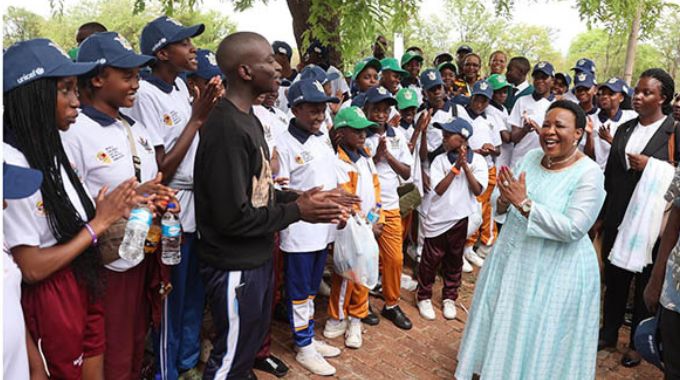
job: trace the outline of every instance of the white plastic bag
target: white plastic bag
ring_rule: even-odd
[[[377,285],[379,273],[379,248],[372,231],[372,225],[363,218],[357,216],[353,216],[348,219],[346,226],[342,229],[337,231],[333,256],[334,262],[334,269],[336,273],[353,282],[367,287],[371,289]]]

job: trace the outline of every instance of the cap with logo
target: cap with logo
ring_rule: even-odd
[[[594,77],[596,70],[595,62],[587,58],[582,58],[577,61],[575,66],[571,69],[577,72],[586,72],[592,74]]]
[[[422,64],[423,60],[424,60],[422,56],[416,51],[412,50],[409,50],[403,54],[400,61],[400,65],[403,67],[411,61],[413,60],[417,60]]]
[[[440,73],[437,69],[432,68],[428,68],[420,74],[420,80],[422,88],[427,91],[436,86],[440,85],[444,85]]]
[[[196,53],[198,66],[197,70],[189,75],[194,75],[202,78],[208,80],[216,76],[222,76],[222,73],[217,63],[215,54],[211,51],[206,49],[197,49]]]
[[[619,78],[613,77],[608,80],[604,83],[603,83],[598,87],[602,88],[604,87],[609,89],[615,93],[621,93],[628,96],[630,90],[628,89],[630,88],[625,81]]]
[[[77,62],[96,62],[101,65],[127,69],[145,66],[155,61],[154,56],[136,54],[128,41],[123,36],[116,32],[99,32],[91,35],[82,42],[79,49],[77,57]]]
[[[355,106],[350,106],[339,111],[335,117],[333,121],[334,129],[344,128],[363,129],[370,127],[378,126],[377,124],[367,119],[363,111],[359,108]]]
[[[662,357],[663,345],[661,341],[660,342],[661,337],[658,325],[659,317],[657,313],[657,316],[646,319],[640,322],[635,333],[634,339],[636,351],[647,361],[659,368],[663,369]]]
[[[323,85],[330,81],[337,79],[341,75],[336,72],[328,73],[319,66],[311,64],[305,67],[300,74],[300,79],[310,79],[315,80],[319,82]]]
[[[381,86],[376,86],[368,89],[365,94],[366,99],[364,104],[373,104],[382,102],[386,102],[390,105],[396,105],[397,101],[392,95],[385,87]]]
[[[502,74],[491,74],[487,79],[493,90],[494,91],[500,90],[508,87],[512,87],[512,86],[507,80],[506,76]]]
[[[581,87],[590,88],[591,88],[597,84],[593,75],[587,72],[580,72],[575,75],[574,82],[574,89]]]
[[[461,53],[469,54],[473,52],[473,48],[468,45],[460,45],[456,51],[456,54],[463,54]]]
[[[283,41],[274,41],[272,44],[272,48],[275,54],[281,54],[286,56],[289,62],[291,60],[293,51],[292,50],[291,46],[287,43]]]
[[[384,71],[391,71],[401,75],[407,75],[408,73],[407,71],[403,70],[400,66],[399,62],[396,58],[392,57],[388,57],[381,60],[380,59],[381,70]]]
[[[537,73],[543,73],[550,77],[554,77],[555,72],[554,68],[552,64],[546,61],[539,61],[534,67],[532,72],[532,76]]]
[[[453,61],[453,56],[448,52],[440,52],[435,56],[434,61],[435,62],[443,63],[444,62],[449,62]]]
[[[568,89],[570,86],[572,81],[570,76],[566,73],[565,73],[560,72],[555,74],[555,78],[560,78],[563,80],[567,87]]]
[[[3,163],[3,199],[13,200],[27,197],[35,193],[40,187],[42,182],[43,176],[42,172],[34,169],[21,167],[5,163]]]
[[[73,62],[64,50],[49,39],[39,38],[15,43],[6,50],[3,55],[3,92],[7,92],[17,87],[42,78],[63,77],[83,75],[91,71],[97,66],[97,62]]]
[[[355,80],[366,68],[370,67],[374,68],[378,72],[381,70],[382,66],[380,61],[372,57],[368,57],[363,59],[356,63],[354,67],[352,79]]]
[[[329,102],[334,103],[339,103],[340,100],[336,97],[327,96],[320,82],[310,79],[302,79],[293,83],[288,90],[287,97],[290,108],[291,107],[304,103],[325,103]]]
[[[415,90],[411,88],[402,88],[396,93],[397,109],[402,110],[412,107],[417,107],[419,106],[417,94]]]
[[[434,126],[443,130],[447,132],[460,135],[467,139],[471,137],[473,133],[473,127],[469,122],[462,118],[456,118],[450,121],[442,123],[433,123]]]
[[[494,91],[490,83],[486,80],[480,80],[474,83],[471,93],[471,96],[479,95],[487,98],[491,101],[493,94]]]
[[[140,39],[140,49],[143,54],[152,55],[162,48],[173,43],[179,42],[187,38],[192,38],[203,33],[205,29],[204,24],[199,24],[188,27],[186,27],[177,21],[167,16],[161,16],[150,22],[143,28]]]

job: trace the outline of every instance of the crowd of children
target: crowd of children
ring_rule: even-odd
[[[454,320],[462,273],[485,264],[505,219],[495,212],[500,168],[517,167],[526,155],[541,146],[538,135],[549,107],[557,100],[573,101],[587,116],[588,126],[578,148],[605,170],[618,127],[639,116],[631,107],[634,89],[619,77],[597,82],[594,62],[586,58],[578,60],[572,74],[558,73],[549,61],[536,63],[495,50],[484,69],[483,59],[465,44],[455,54],[439,53],[430,67],[419,47],[408,48],[401,58],[386,56],[386,37],[378,36],[371,57],[360,60],[346,76],[330,64],[327,47],[314,40],[295,69],[292,65],[293,48],[281,40],[270,43],[255,33],[235,33],[225,38],[216,52],[196,48],[191,40],[205,31],[204,25],[185,26],[164,15],[148,23],[141,32],[139,55],[122,35],[97,23],[87,23],[78,32],[78,48],[68,55],[48,39],[22,40],[4,52],[4,133],[5,377],[70,379],[141,379],[151,375],[161,379],[255,379],[254,367],[284,377],[288,366],[269,352],[271,313],[282,307],[289,322],[297,362],[312,374],[330,376],[337,370],[326,358],[341,356],[341,350],[315,336],[315,297],[330,297],[322,336],[331,339],[343,336],[346,348],[360,349],[365,325],[377,325],[381,319],[369,306],[369,294],[380,295],[386,302],[379,314],[400,329],[411,330],[413,322],[400,306],[402,290],[413,294],[421,317],[428,322],[437,318],[432,301],[435,276],[442,276],[442,316]],[[380,282],[372,290],[331,270],[335,236],[351,216],[369,217],[379,252]],[[127,237],[128,216],[140,207],[151,209],[156,227],[165,213],[178,213],[182,228],[180,264],[168,265],[160,259],[165,232],[151,226],[138,261],[120,257],[118,248]],[[202,333],[211,337],[212,350],[204,369],[200,364]],[[416,266],[414,278],[404,272],[406,254]],[[680,97],[675,96],[673,113],[680,119]],[[666,359],[670,379],[678,365]],[[151,365],[144,360],[150,349],[155,357]],[[676,341],[667,350],[678,350]]]

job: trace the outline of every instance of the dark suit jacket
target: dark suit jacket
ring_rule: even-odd
[[[642,176],[642,172],[626,169],[625,148],[635,127],[636,127],[640,119],[636,118],[621,125],[614,136],[610,153],[605,170],[605,188],[607,195],[600,218],[603,219],[603,253],[606,257],[613,246],[618,230],[636,186]],[[675,131],[675,152],[673,161],[677,162],[680,157],[680,127],[674,121],[673,116],[667,116],[659,128],[652,137],[641,153],[641,154],[661,160],[669,161],[669,138]]]

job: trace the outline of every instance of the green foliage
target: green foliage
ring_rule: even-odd
[[[54,15],[47,20],[24,9],[10,7],[4,18],[4,46],[8,46],[17,41],[29,38],[42,37],[50,38],[67,50],[76,46],[75,35],[78,27],[86,22],[97,21],[106,26],[108,30],[117,32],[126,37],[134,48],[138,50],[139,38],[141,31],[145,24],[164,13],[160,6],[144,6],[141,10],[137,7],[140,0],[88,0]],[[206,24],[206,32],[194,39],[194,44],[199,47],[214,50],[224,36],[235,30],[235,25],[224,16],[215,11],[201,12],[188,7],[183,7],[175,10],[174,17],[185,25],[201,23]]]

